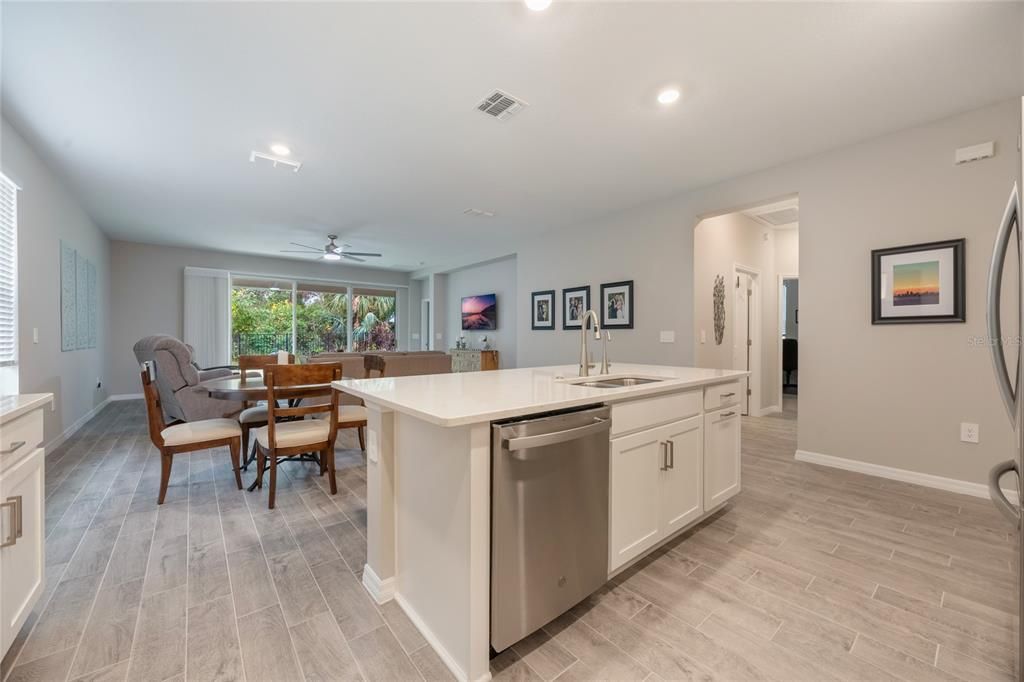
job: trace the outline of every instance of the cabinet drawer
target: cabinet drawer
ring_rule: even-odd
[[[742,387],[742,381],[735,381],[726,383],[708,386],[704,390],[704,409],[708,411],[740,403]]]
[[[35,409],[4,424],[0,429],[0,472],[6,469],[41,446],[44,437],[43,416],[42,409]]]
[[[612,422],[611,433],[612,437],[671,422],[699,414],[701,410],[701,390],[697,389],[683,392],[620,403],[612,404]]]

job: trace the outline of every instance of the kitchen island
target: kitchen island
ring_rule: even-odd
[[[364,399],[368,410],[367,467],[367,562],[363,570],[363,584],[378,603],[395,599],[459,680],[489,680],[492,422],[601,405],[610,406],[608,572],[609,577],[715,510],[740,490],[739,399],[744,371],[616,363],[609,375],[578,376],[577,366],[512,369],[486,372],[335,381],[335,388]],[[636,385],[616,385],[608,379],[640,378]]]

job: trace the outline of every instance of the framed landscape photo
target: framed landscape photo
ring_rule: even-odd
[[[556,292],[552,290],[533,292],[531,295],[531,329],[536,330],[555,330],[554,304]]]
[[[601,284],[601,298],[600,303],[603,328],[632,329],[634,325],[633,292],[633,280]]]
[[[585,286],[563,289],[563,329],[568,330],[576,330],[581,328],[581,320],[586,311],[590,309],[591,304],[590,297],[590,286]]]
[[[872,250],[872,324],[941,323],[965,323],[965,238],[882,249]]]

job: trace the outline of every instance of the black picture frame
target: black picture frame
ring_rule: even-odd
[[[633,280],[624,281],[601,284],[601,295],[600,302],[601,310],[602,328],[613,329],[633,329],[635,322],[634,297],[634,284]],[[607,295],[611,292],[614,296],[614,289],[626,289],[625,294],[624,306],[626,314],[626,321],[610,320]]]
[[[531,325],[531,330],[556,330],[555,313],[555,308],[556,290],[545,290],[531,293],[531,309],[530,313]],[[537,315],[538,303],[544,299],[547,299],[549,305],[548,320],[548,324],[544,324],[538,325]]]
[[[893,324],[966,323],[965,260],[965,238],[955,239],[871,250],[871,274],[872,280],[871,295],[872,325]],[[953,291],[953,310],[951,314],[933,315],[891,315],[883,316],[882,305],[882,259],[887,256],[945,249],[952,249]]]
[[[582,293],[584,299],[583,308],[579,312],[580,316],[591,308],[591,286],[581,286],[562,289],[562,330],[579,330],[582,325],[578,320],[574,321],[569,320],[570,309],[569,300],[570,295]],[[587,321],[587,328],[591,328],[591,323]]]

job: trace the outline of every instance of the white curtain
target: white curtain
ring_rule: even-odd
[[[195,349],[195,358],[201,368],[230,364],[230,289],[229,272],[215,269],[186,267],[184,273],[184,341]]]

